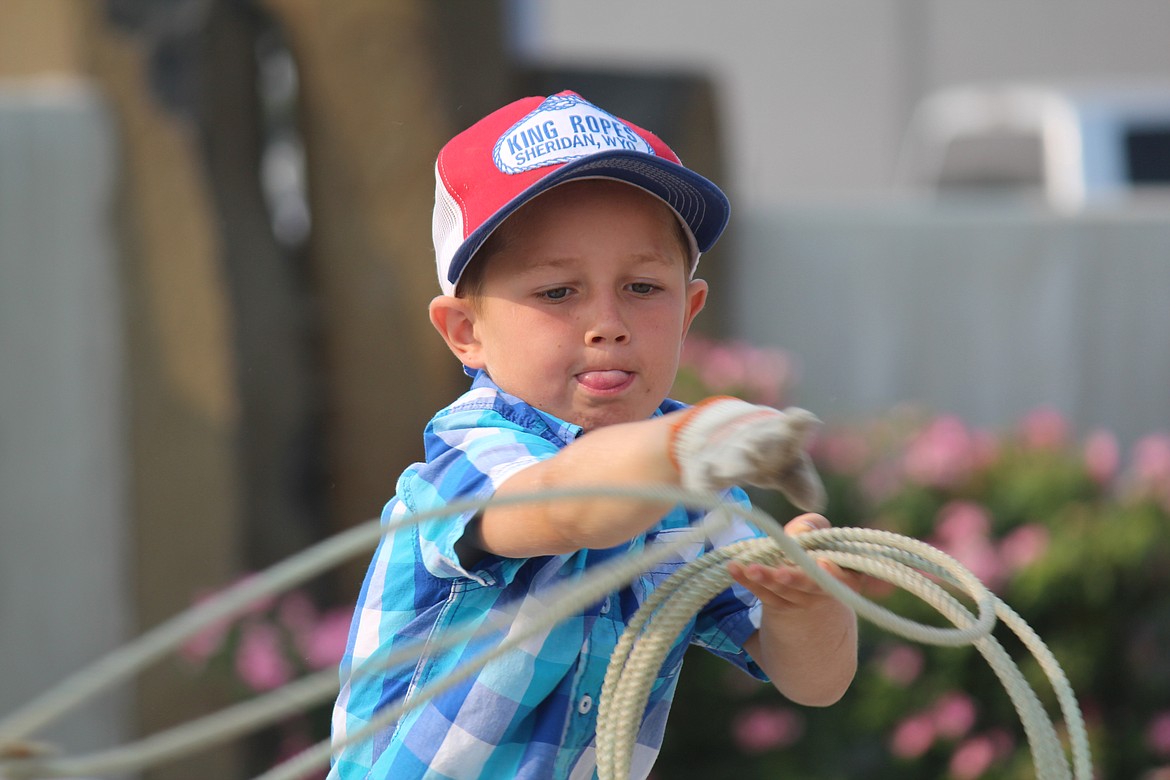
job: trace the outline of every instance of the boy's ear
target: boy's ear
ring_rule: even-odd
[[[683,337],[688,332],[689,328],[695,317],[703,308],[707,299],[709,287],[707,281],[700,279],[691,279],[688,284],[686,296],[686,304],[687,308],[684,314],[684,322]]]
[[[428,307],[431,323],[443,338],[454,355],[468,368],[477,369],[484,368],[481,346],[475,334],[475,311],[468,299],[446,295],[442,295],[433,299]]]

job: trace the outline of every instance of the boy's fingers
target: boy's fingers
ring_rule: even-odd
[[[784,528],[785,532],[791,535],[797,535],[801,533],[823,529],[831,527],[831,523],[824,516],[813,513],[810,513],[801,515],[787,523]]]
[[[844,568],[835,563],[827,561],[823,561],[819,563],[828,573],[851,589],[856,592],[861,592],[870,578],[866,575],[848,568]]]
[[[766,594],[790,601],[790,596],[812,595],[821,592],[820,586],[807,574],[798,568],[789,566],[770,567],[759,564],[743,565],[732,561],[729,565],[729,570],[735,579],[761,597]]]

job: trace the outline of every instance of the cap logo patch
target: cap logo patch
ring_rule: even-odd
[[[503,173],[515,174],[547,166],[565,163],[604,151],[627,150],[655,154],[650,145],[619,119],[575,95],[556,95],[546,99],[536,109],[501,136],[494,147],[493,160]]]

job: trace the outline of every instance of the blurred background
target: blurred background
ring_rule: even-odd
[[[1104,434],[1116,453],[1157,446],[1170,424],[1170,10],[1163,0],[1026,0],[974,3],[957,0],[841,0],[574,2],[567,0],[5,0],[0,6],[0,714],[208,592],[379,513],[403,467],[421,456],[421,427],[466,381],[426,319],[426,303],[436,293],[430,237],[434,157],[443,141],[513,98],[568,89],[663,136],[689,165],[723,185],[734,203],[731,229],[701,265],[714,294],[696,329],[713,342],[752,344],[783,365],[775,386],[834,425],[862,427],[915,407],[971,430],[1001,430],[1024,418],[1057,421],[1063,443]],[[45,733],[72,751],[107,746],[208,711],[233,697],[175,664],[163,664]],[[157,778],[245,777],[256,750],[240,744],[148,773]],[[307,590],[316,605],[352,604],[366,561],[358,561]],[[1128,777],[1170,759],[1170,714],[1161,741],[1137,735]],[[842,493],[847,524],[874,520]],[[707,751],[746,752],[729,737]],[[1133,732],[1159,722],[1156,706]],[[1170,651],[1158,631],[1142,640]]]

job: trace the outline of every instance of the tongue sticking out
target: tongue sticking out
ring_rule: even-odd
[[[615,370],[608,370],[604,371],[589,371],[578,375],[577,380],[586,388],[597,391],[605,391],[617,388],[628,382],[631,375],[627,371]]]

